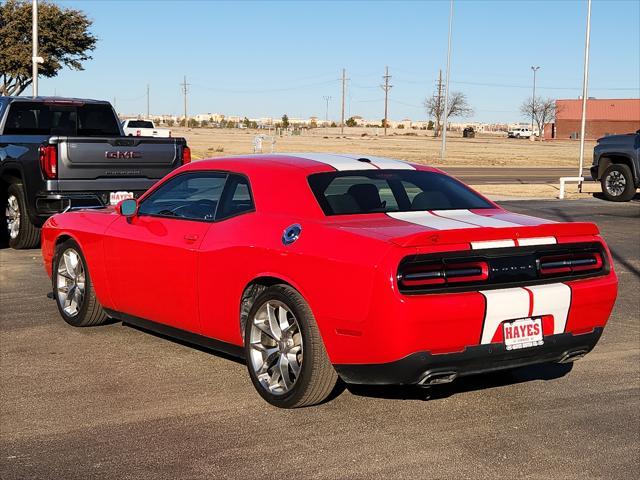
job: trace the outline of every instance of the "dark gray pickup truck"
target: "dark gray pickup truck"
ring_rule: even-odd
[[[623,135],[612,135],[598,139],[597,144],[594,149],[593,163],[590,169],[591,178],[601,182],[603,194],[610,201],[629,201],[634,197],[636,189],[640,187],[640,129],[634,133]]]
[[[39,229],[49,216],[69,208],[86,207],[101,207],[130,196],[137,197],[170,171],[191,160],[190,152],[183,138],[152,138],[124,136],[117,116],[111,105],[104,101],[51,97],[0,97],[0,210],[4,216],[0,229],[0,242],[15,248],[31,248],[39,244]]]

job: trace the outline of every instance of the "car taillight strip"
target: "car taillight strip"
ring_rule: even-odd
[[[479,251],[449,252],[437,254],[427,254],[408,257],[400,263],[397,275],[399,290],[404,293],[418,293],[458,291],[542,284],[552,279],[555,281],[576,279],[605,274],[609,271],[606,254],[601,244],[597,242],[571,244],[543,243],[534,245],[514,246],[510,248],[496,247]]]

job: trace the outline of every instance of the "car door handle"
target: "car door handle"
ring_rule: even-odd
[[[189,243],[192,243],[198,240],[198,235],[194,234],[188,234],[184,235],[184,240]]]

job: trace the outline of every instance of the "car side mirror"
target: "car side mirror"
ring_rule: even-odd
[[[137,214],[138,206],[138,202],[134,199],[126,199],[119,202],[116,208],[119,214],[129,218],[134,216]]]

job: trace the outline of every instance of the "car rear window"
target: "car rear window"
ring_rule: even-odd
[[[120,136],[120,130],[115,114],[108,104],[67,104],[27,102],[14,102],[10,107],[3,134],[34,135],[91,136]]]
[[[153,123],[150,121],[138,120],[130,120],[128,123],[128,128],[154,128]]]
[[[361,171],[335,172],[312,174],[308,179],[311,188],[321,208],[326,215],[338,215],[431,210],[464,209],[478,209],[493,208],[493,205],[460,182],[449,176],[435,172],[408,170],[382,170],[374,171]]]

